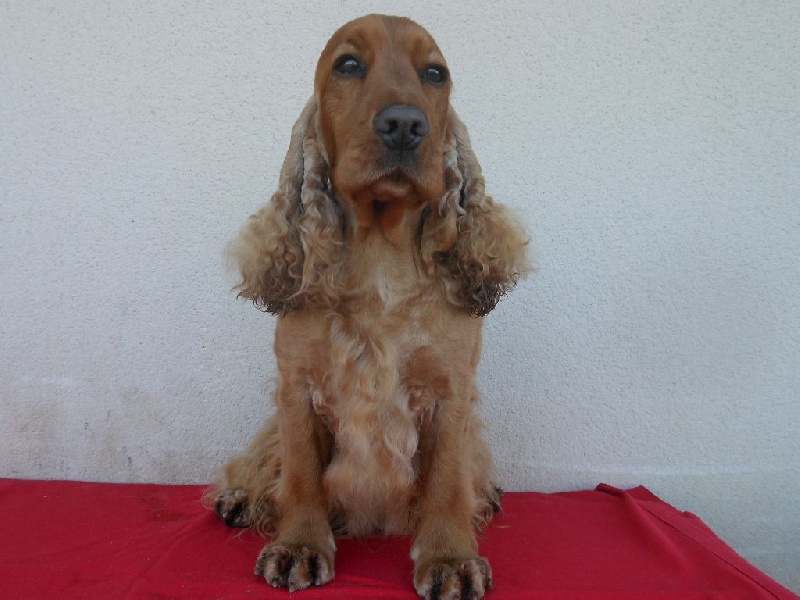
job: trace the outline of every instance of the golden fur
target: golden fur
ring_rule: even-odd
[[[488,563],[477,555],[475,527],[489,520],[499,505],[500,493],[489,480],[491,461],[474,408],[478,398],[474,381],[481,350],[482,319],[527,270],[525,233],[508,211],[485,194],[483,178],[466,130],[449,103],[451,85],[441,53],[428,33],[409,19],[371,15],[344,25],[328,42],[317,64],[314,93],[295,125],[277,189],[269,203],[251,217],[230,250],[241,274],[239,294],[279,317],[274,340],[279,372],[274,401],[278,410],[244,452],[226,465],[208,496],[225,522],[275,533],[256,563],[256,572],[273,585],[298,589],[327,582],[334,576],[334,535],[413,534],[414,584],[424,598],[481,598],[492,581]],[[398,151],[387,146],[376,133],[374,119],[380,110],[393,105],[416,106],[429,125],[419,147]],[[361,66],[354,74],[337,70],[349,56]]]

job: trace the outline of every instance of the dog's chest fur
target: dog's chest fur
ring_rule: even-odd
[[[416,520],[415,501],[419,486],[417,481],[420,431],[434,415],[437,400],[453,396],[454,389],[465,395],[472,392],[472,374],[479,358],[481,322],[448,304],[437,281],[420,273],[411,253],[376,236],[354,254],[349,292],[343,305],[335,310],[316,311],[297,320],[290,315],[280,321],[276,337],[276,349],[283,377],[289,369],[306,380],[313,408],[333,435],[333,451],[324,474],[324,484],[334,511],[342,514],[344,531],[356,535],[404,533],[412,529]]]

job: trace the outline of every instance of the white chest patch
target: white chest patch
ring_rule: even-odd
[[[411,518],[409,512],[415,488],[416,471],[414,461],[419,439],[417,416],[411,406],[409,392],[402,378],[402,369],[414,335],[389,336],[374,322],[366,332],[358,323],[338,317],[332,317],[330,333],[330,367],[321,381],[316,382],[312,397],[315,410],[329,426],[334,435],[333,457],[324,474],[324,484],[332,504],[347,516],[346,530],[352,535],[395,534],[407,531]]]

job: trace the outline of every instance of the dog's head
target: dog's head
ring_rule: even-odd
[[[527,269],[525,232],[503,207],[485,195],[483,178],[466,130],[450,104],[451,80],[443,55],[428,32],[407,18],[369,15],[346,24],[332,35],[319,58],[315,76],[315,92],[295,125],[278,187],[269,204],[253,215],[231,249],[242,275],[240,294],[275,314],[310,306],[335,306],[344,294],[342,272],[350,247],[349,237],[356,228],[380,227],[385,231],[398,225],[407,213],[421,214],[422,229],[416,243],[422,269],[444,281],[447,300],[479,316],[487,314]]]
[[[433,39],[423,28],[406,18],[369,15],[346,24],[334,34],[321,54],[316,70],[315,91],[319,113],[319,122],[334,188],[341,198],[358,206],[360,218],[369,218],[372,203],[399,203],[403,208],[413,210],[438,200],[444,192],[443,145],[445,141],[451,84],[445,60]]]

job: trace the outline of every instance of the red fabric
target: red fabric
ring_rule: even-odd
[[[416,596],[411,583],[410,541],[406,538],[387,540],[338,540],[334,582],[295,594],[273,589],[252,574],[253,565],[264,540],[249,532],[229,529],[199,504],[203,487],[0,480],[0,599],[185,599],[298,598],[302,600],[367,599],[413,600]],[[604,485],[593,491],[557,494],[511,493],[504,496],[504,509],[480,540],[481,554],[490,559],[496,584],[486,600],[581,599],[799,599],[747,563],[716,537],[696,516],[675,510],[642,487],[624,492]]]

